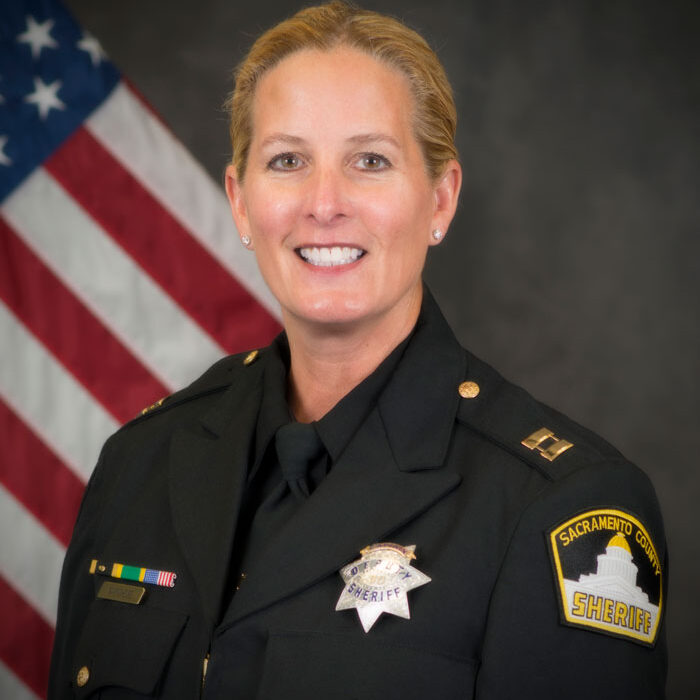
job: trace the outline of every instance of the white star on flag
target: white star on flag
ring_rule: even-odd
[[[34,80],[35,90],[24,98],[26,102],[36,105],[39,111],[39,115],[42,120],[46,119],[51,109],[65,109],[65,104],[58,98],[57,93],[62,85],[61,81],[57,80],[50,84],[45,84],[41,78],[35,76]]]
[[[102,60],[106,58],[106,54],[102,48],[98,40],[93,36],[87,32],[85,32],[82,39],[76,44],[79,49],[87,52],[90,56],[93,66],[98,66]]]
[[[12,160],[5,154],[4,150],[6,145],[8,141],[8,137],[5,135],[0,135],[0,165],[8,166],[12,164]]]
[[[32,57],[36,60],[40,55],[43,48],[57,48],[58,44],[54,38],[50,35],[51,30],[54,24],[54,20],[48,19],[40,24],[30,14],[26,19],[27,23],[27,30],[17,37],[17,41],[23,43],[27,43],[31,48]]]

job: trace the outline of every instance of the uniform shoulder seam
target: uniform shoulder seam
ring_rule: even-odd
[[[156,416],[193,401],[221,392],[235,381],[235,373],[237,369],[245,370],[258,358],[260,350],[239,353],[222,358],[209,368],[189,385],[157,401],[143,410],[119,429],[117,433],[129,427],[139,424]]]
[[[457,420],[463,425],[535,469],[550,481],[555,481],[585,466],[600,461],[624,460],[623,456],[605,440],[558,411],[537,400],[524,389],[505,379],[492,367],[465,351],[467,355],[467,381],[479,388],[461,402],[457,414]]]

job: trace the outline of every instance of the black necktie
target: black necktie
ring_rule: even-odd
[[[307,478],[311,465],[321,456],[324,446],[316,430],[312,424],[308,424],[293,422],[280,427],[275,436],[275,445],[283,476],[289,486],[290,490],[298,500],[303,500],[309,497],[309,486]]]

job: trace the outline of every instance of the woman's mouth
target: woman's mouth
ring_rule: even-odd
[[[324,267],[347,265],[353,263],[365,254],[364,250],[359,248],[344,246],[332,246],[330,247],[304,247],[296,249],[297,254],[305,261],[315,266]]]

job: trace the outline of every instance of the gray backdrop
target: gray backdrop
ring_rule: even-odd
[[[695,504],[700,494],[699,451],[700,375],[700,199],[697,193],[700,171],[700,14],[695,2],[518,0],[453,0],[420,4],[414,0],[366,1],[365,6],[396,14],[424,34],[442,57],[455,90],[460,114],[458,142],[466,177],[460,210],[444,244],[431,253],[426,277],[463,344],[540,398],[602,434],[651,475],[664,508],[671,558],[671,602],[667,616],[671,654],[669,698],[700,697],[700,682],[695,671],[699,626],[700,549]],[[67,0],[79,20],[100,39],[113,60],[165,118],[174,131],[218,180],[229,155],[226,121],[221,105],[230,86],[230,70],[259,31],[299,8],[295,1],[239,2],[228,0]]]

